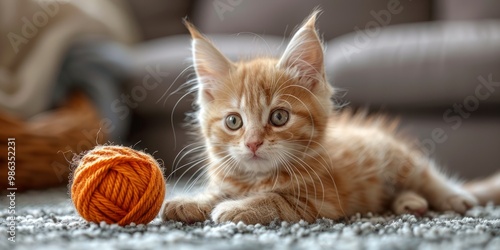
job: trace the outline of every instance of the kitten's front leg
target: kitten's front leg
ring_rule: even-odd
[[[160,214],[163,221],[173,220],[187,223],[202,222],[209,219],[209,216],[215,205],[215,204],[221,200],[221,196],[212,194],[202,194],[195,197],[178,197],[171,200],[165,201],[163,208]]]
[[[298,221],[302,219],[311,222],[315,220],[316,218],[312,208],[306,206],[305,204],[295,197],[276,193],[260,193],[237,200],[228,200],[220,203],[212,211],[211,216],[214,222],[218,223],[230,221],[235,222],[243,221],[246,224],[255,224],[259,223],[265,225],[276,219],[291,222]]]

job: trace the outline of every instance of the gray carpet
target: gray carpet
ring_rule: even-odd
[[[2,193],[0,216],[0,249],[161,249],[286,249],[438,249],[442,250],[453,249],[500,249],[500,206],[476,207],[463,216],[452,213],[429,213],[422,219],[410,215],[396,216],[389,214],[377,216],[373,215],[355,216],[345,221],[319,220],[314,224],[302,223],[278,223],[268,226],[235,224],[231,223],[216,225],[210,222],[186,225],[176,222],[163,223],[158,219],[147,225],[120,227],[113,225],[87,223],[74,210],[65,189],[55,189],[47,191],[18,194],[16,198],[16,243],[10,243],[7,238],[7,197]]]

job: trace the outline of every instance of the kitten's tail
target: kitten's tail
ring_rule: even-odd
[[[500,204],[500,171],[492,176],[485,179],[472,181],[467,183],[463,186],[476,197],[481,205],[485,205],[487,203],[491,201],[495,204]]]

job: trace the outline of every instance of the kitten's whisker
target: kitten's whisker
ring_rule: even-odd
[[[184,83],[182,84],[175,90],[171,93],[170,93],[168,97],[169,97],[182,91],[186,91],[192,93],[199,89],[198,88],[197,83],[198,83],[196,78],[194,77],[195,73],[190,73],[192,74],[188,74],[187,78],[191,80],[188,80]]]
[[[316,101],[319,105],[320,104],[323,109],[323,112],[329,113],[332,111],[328,108],[323,106],[323,102],[321,102],[317,95],[316,95],[309,89],[304,86],[295,84],[291,85],[290,85],[283,88],[284,89],[291,88],[295,88],[293,87],[299,88],[305,91],[311,95]]]
[[[204,150],[205,146],[206,145],[202,145],[192,148],[185,152],[185,150],[186,150],[191,147],[196,145],[196,143],[193,143],[186,146],[182,149],[179,152],[176,156],[173,161],[173,166],[174,170],[169,176],[169,177],[174,173],[176,172],[179,167],[180,162],[188,155],[194,152]]]
[[[182,173],[180,177],[177,178],[176,183],[175,181],[173,188],[174,186],[174,190],[175,188],[183,178],[185,174],[189,172],[191,169],[195,167],[199,164],[203,163],[204,159],[196,161],[194,164],[193,164],[189,166],[187,170]],[[198,168],[201,169],[203,168]],[[186,166],[188,166],[187,164]]]
[[[202,174],[198,175],[198,172],[201,170],[205,171],[205,175],[208,170],[209,165],[210,167],[210,162],[208,162],[203,165],[199,167],[199,169],[195,171],[196,172],[192,174],[186,183],[187,184],[189,183],[194,176],[199,176],[195,179],[197,180],[203,176]],[[208,160],[209,160],[209,157],[207,156],[200,159],[192,166],[187,169],[184,173],[189,172],[190,169],[195,166],[199,164]],[[226,155],[221,159],[229,158],[231,156]],[[190,186],[194,186],[196,183],[197,182],[193,182]],[[182,174],[179,178],[180,179],[182,178]]]
[[[231,160],[229,156],[225,158],[224,157],[224,162],[218,165],[213,165],[212,163],[208,163],[206,168],[207,170],[205,173],[206,177],[205,175],[207,184],[210,180],[210,182],[213,180],[217,180],[216,176],[218,176],[218,173],[221,172],[227,171],[228,168],[227,163],[228,161],[232,161]],[[223,183],[218,183],[221,184]]]
[[[277,184],[279,176],[279,163],[276,159],[272,158],[272,162],[273,170],[272,168],[273,176],[274,176],[273,179],[274,179],[273,184],[271,188],[271,191],[275,191],[274,190]]]
[[[204,165],[203,167],[196,171],[190,179],[195,176],[198,175],[197,176],[192,182],[192,183],[188,185],[186,189],[189,190],[193,189],[195,185],[199,182],[201,178],[208,180],[208,178],[205,178],[207,174],[208,170],[208,165]],[[198,170],[199,171],[200,170],[203,169],[203,173],[197,175]],[[190,180],[189,179],[187,183],[189,183]],[[200,186],[204,186],[202,185],[200,184]]]
[[[219,173],[225,173],[222,179],[219,184],[219,189],[220,187],[222,189],[221,185],[223,184],[225,179],[229,173],[233,171],[234,167],[236,166],[234,162],[235,162],[234,158],[232,158],[228,153],[226,156],[220,159],[221,163],[212,164],[213,169],[214,167],[214,172],[212,173],[211,171],[210,175],[214,177],[219,175]]]
[[[184,192],[190,192],[199,179],[200,178],[206,174],[207,170],[206,165],[203,165],[197,169],[189,178],[186,182],[186,184],[184,187]],[[196,175],[196,177],[191,183],[192,178],[195,177]],[[198,172],[202,171],[201,172],[201,173]]]
[[[177,145],[177,138],[175,130],[174,117],[174,116],[176,112],[175,111],[177,107],[182,100],[183,99],[188,96],[191,95],[191,92],[188,92],[186,93],[178,99],[172,109],[170,117],[171,125],[173,132],[174,142],[175,148]]]
[[[220,184],[220,188],[222,189],[221,185],[226,182],[225,181],[225,180],[231,172],[232,175],[234,171],[237,166],[238,162],[232,158],[229,160],[232,160],[228,163],[229,168],[226,172],[225,170],[225,174],[222,179],[222,181],[218,184]]]
[[[329,151],[324,148],[323,145],[314,141],[310,142],[315,143],[323,150],[321,151],[317,150],[308,146],[298,145],[296,146],[300,147],[304,147],[304,150],[299,150],[292,148],[289,147],[290,150],[293,150],[302,154],[307,157],[315,159],[318,155],[320,157],[323,162],[325,166],[331,166],[332,162],[331,155],[327,153],[331,151]],[[328,162],[323,156],[326,152],[326,154],[328,158]],[[310,154],[309,151],[311,151],[316,154]],[[327,167],[328,169],[331,167]]]
[[[309,171],[310,170],[316,175],[317,179],[317,181],[319,181],[322,191],[321,204],[320,208],[318,210],[318,216],[324,204],[325,200],[325,191],[324,184],[321,177],[318,175],[317,171],[313,168],[306,162],[302,159],[294,155],[287,152],[287,154],[291,154],[289,156],[295,160],[299,165],[303,167],[306,166],[307,168],[304,168],[309,175],[311,179],[314,179],[311,175]],[[313,180],[312,184],[314,188],[315,200],[319,199],[318,198],[317,196],[318,194],[315,183],[317,182]],[[323,164],[318,161],[322,167],[327,168]],[[310,158],[315,160],[317,161],[315,158]]]
[[[283,165],[287,170],[287,172],[289,172],[292,179],[291,178],[292,182],[294,177],[295,179],[296,184],[292,184],[293,191],[298,201],[301,196],[301,191],[300,182],[298,176],[294,170],[295,169],[292,164],[281,155],[279,155],[280,158],[283,163]],[[301,175],[303,182],[305,181],[303,175],[299,172]],[[296,204],[296,209],[298,206],[298,204]]]
[[[293,193],[296,197],[296,201],[294,209],[294,211],[296,211],[298,210],[301,194],[301,192],[300,183],[297,175],[290,165],[288,163],[284,163],[283,167],[284,166],[287,172],[290,176],[292,181],[294,177],[297,185],[292,185],[293,190],[292,188]],[[297,186],[297,190],[296,188]]]
[[[181,170],[184,170],[179,177],[172,177],[174,176],[174,172],[171,173],[167,179],[168,181],[172,179],[181,179],[193,168],[200,164],[201,164],[207,160],[207,158],[202,158],[195,161],[192,161],[185,164],[179,168],[173,171],[178,172]]]
[[[290,166],[294,169],[298,171],[301,176],[303,180],[303,184],[302,187],[304,187],[305,195],[305,203],[307,204],[309,200],[309,195],[308,184],[305,179],[301,171],[299,171],[297,167],[293,164],[290,164]],[[297,199],[297,208],[301,197],[300,193],[299,193]],[[308,177],[312,178],[311,174],[306,170],[306,173],[310,176]],[[298,186],[299,192],[300,190],[301,186]],[[314,189],[316,188],[313,185]]]
[[[332,171],[333,170],[330,166],[334,165],[333,164],[332,159],[331,159],[329,154],[327,154],[329,158],[329,161],[327,161],[322,157],[321,157],[323,160],[325,164],[323,166],[323,163],[320,163],[320,166],[324,168],[333,184],[335,188],[336,195],[338,203],[339,203],[339,207],[343,215],[346,216],[346,214],[343,208],[338,191],[337,185],[333,176]],[[319,162],[315,157],[309,156],[310,158],[315,160]],[[326,151],[323,152],[328,152],[322,145],[321,147]],[[291,149],[289,150],[293,150],[295,149]],[[320,145],[322,144],[317,143]],[[323,154],[318,154],[321,155]]]
[[[238,36],[242,34],[249,34],[254,36],[258,38],[264,42],[267,48],[268,52],[268,54],[272,54],[273,52],[273,51],[270,46],[268,42],[260,35],[256,33],[252,32],[240,32],[236,34]]]
[[[307,204],[309,199],[309,195],[308,184],[305,177],[304,176],[300,170],[294,164],[290,164],[293,170],[294,169],[298,171],[302,178],[303,183],[304,185],[303,186],[305,190],[305,199],[306,199],[305,203]],[[294,161],[300,165],[301,165],[304,170],[306,170],[306,173],[309,175],[310,179],[314,179],[313,178],[309,171],[305,168],[301,162],[297,161],[297,159],[293,154],[289,154],[291,153],[285,151],[285,152],[282,153],[287,156]],[[314,184],[313,186],[315,194],[316,192],[316,188]],[[301,199],[297,199],[298,202]],[[301,197],[300,194],[299,197]],[[300,186],[299,189],[300,191]]]
[[[189,167],[180,175],[182,176],[178,177],[174,185],[174,188],[178,185],[179,181],[183,179],[184,175],[188,173],[191,169],[208,160],[209,159],[208,156],[207,156],[200,158],[195,161],[189,162],[184,164],[180,167],[173,171],[175,172],[186,167]],[[202,165],[201,165],[198,170],[196,170],[186,183],[187,184],[188,184],[191,178],[197,174],[200,170],[205,169],[206,169],[209,164],[207,163]],[[173,174],[175,173],[171,173],[169,176]]]
[[[293,176],[293,171],[290,170],[287,164],[287,161],[280,155],[282,154],[278,154],[276,157],[278,158],[273,160],[275,160],[277,165],[280,166],[282,166],[285,170],[290,176],[291,180],[296,176]],[[292,185],[292,189],[293,187],[295,192],[295,185]],[[277,172],[279,171],[277,166],[277,169],[276,167]],[[273,185],[273,191],[275,187]]]
[[[159,103],[167,94],[174,85],[175,83],[180,77],[182,75],[188,70],[194,67],[191,65],[189,66],[188,66],[178,74],[178,75],[174,80],[170,86],[168,88],[156,102],[157,103]],[[168,95],[166,99],[170,98],[169,97]]]
[[[171,172],[167,178],[167,180],[174,177],[175,174],[182,169],[189,166],[190,165],[194,162],[200,162],[204,161],[208,159],[208,156],[205,156],[198,158],[189,162],[187,162],[180,166],[175,166],[175,169]]]

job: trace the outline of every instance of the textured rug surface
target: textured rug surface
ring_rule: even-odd
[[[229,223],[216,225],[210,222],[187,225],[176,222],[164,223],[157,219],[147,225],[121,227],[114,225],[87,223],[75,211],[65,189],[55,189],[46,191],[16,194],[16,215],[15,242],[9,241],[8,201],[4,193],[0,200],[0,249],[181,249],[236,249],[240,250],[251,249],[441,249],[500,249],[500,206],[476,207],[463,216],[453,213],[430,213],[420,218],[411,215],[395,216],[390,214],[355,216],[347,220],[335,221],[323,219],[311,224],[305,223],[275,223],[269,226],[249,225]]]

